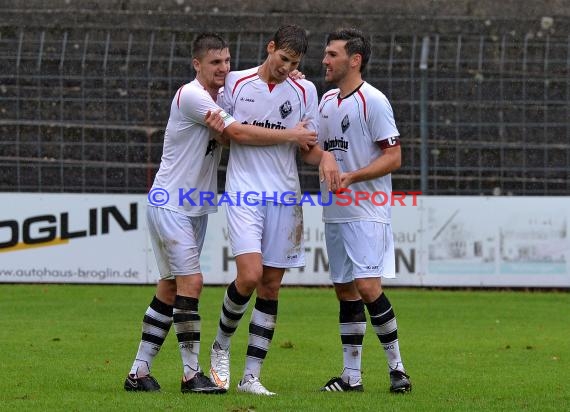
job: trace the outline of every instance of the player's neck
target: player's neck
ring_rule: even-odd
[[[337,86],[340,90],[340,97],[343,98],[349,95],[355,91],[363,82],[362,76],[358,73],[353,74],[345,76],[342,80],[337,83]]]
[[[200,78],[199,74],[196,78],[196,79],[199,83],[210,95],[214,101],[216,101],[218,96],[219,88],[214,88],[207,86],[207,82]]]
[[[260,66],[259,66],[257,74],[262,81],[268,84],[278,84],[283,82],[283,80],[279,80],[275,78],[271,75],[271,72],[268,65],[264,63]]]

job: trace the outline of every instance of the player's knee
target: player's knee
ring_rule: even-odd
[[[173,280],[159,280],[157,287],[156,293],[156,297],[162,302],[168,305],[173,305],[175,298],[177,290],[176,282]]]
[[[254,272],[243,272],[238,274],[236,281],[236,287],[240,294],[249,296],[257,287],[261,278],[261,273],[258,274]]]
[[[336,296],[339,301],[352,301],[360,299],[360,295],[353,281],[348,283],[336,283],[334,284]]]
[[[372,281],[367,282],[358,282],[357,285],[358,291],[364,302],[370,302],[374,301],[381,295],[382,291],[381,287],[380,282]]]
[[[201,293],[203,286],[203,276],[200,274],[194,274],[190,275],[184,275],[176,277],[176,294],[184,296],[199,297]]]
[[[267,300],[278,300],[279,293],[280,287],[280,283],[262,283],[257,289],[257,295]]]

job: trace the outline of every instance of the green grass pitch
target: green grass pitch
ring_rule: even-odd
[[[244,318],[232,343],[232,385],[228,394],[213,396],[180,393],[181,364],[173,328],[154,364],[153,373],[163,387],[161,393],[126,393],[122,386],[138,346],[142,317],[155,289],[148,286],[35,285],[0,285],[0,408],[4,411],[48,410],[79,411],[278,411],[565,411],[570,411],[570,295],[564,292],[456,291],[417,289],[390,289],[386,291],[395,309],[398,321],[401,353],[414,386],[410,395],[390,395],[385,357],[369,323],[364,345],[363,364],[364,393],[319,393],[318,388],[342,369],[342,358],[337,320],[338,308],[332,288],[282,288],[276,333],[262,372],[262,382],[279,396],[266,398],[236,393],[235,386],[243,370],[249,314]],[[201,366],[208,370],[209,347],[214,336],[224,288],[206,286],[200,304],[202,323]]]

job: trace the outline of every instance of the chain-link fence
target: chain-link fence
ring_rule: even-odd
[[[463,194],[570,195],[570,39],[553,37],[448,35],[407,36],[374,33],[372,58],[365,72],[365,78],[385,93],[392,103],[403,144],[403,166],[393,177],[395,187],[401,190],[420,190],[422,147],[427,148],[427,186],[429,194]],[[191,79],[190,44],[195,34],[190,32],[138,30],[134,31],[81,29],[58,30],[4,29],[0,33],[0,190],[6,191],[143,193],[148,189],[160,161],[163,131],[168,119],[171,99],[178,87]],[[227,32],[223,34],[231,41],[232,69],[243,69],[262,62],[270,32]],[[316,84],[320,94],[324,91],[322,61],[325,33],[311,33],[309,50],[300,68]],[[318,190],[316,171],[313,167],[299,164],[303,190]],[[220,190],[224,185],[227,151],[220,169]],[[425,50],[427,68],[423,76],[420,69],[422,46]],[[420,133],[426,130],[423,146]],[[422,89],[428,92],[422,100]]]

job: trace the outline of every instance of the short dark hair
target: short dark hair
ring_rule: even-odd
[[[197,35],[192,44],[192,58],[200,59],[210,50],[222,50],[230,47],[228,44],[219,34],[211,32],[204,32]]]
[[[296,55],[303,55],[307,52],[308,46],[308,39],[306,30],[294,24],[282,25],[277,31],[276,31],[271,40],[275,43],[276,49],[284,50],[292,53]]]
[[[365,35],[362,31],[354,28],[342,28],[328,34],[326,41],[327,46],[331,42],[337,40],[346,40],[345,49],[349,56],[356,54],[360,54],[362,58],[362,63],[360,68],[360,72],[363,72],[370,58],[371,52],[371,43],[369,37]]]

